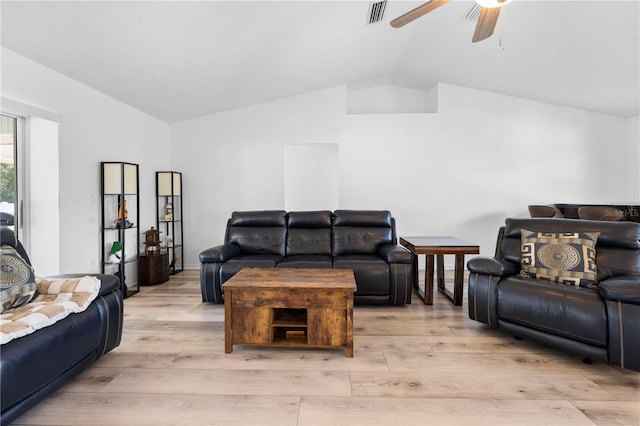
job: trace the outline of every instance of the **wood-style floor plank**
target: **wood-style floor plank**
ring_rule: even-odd
[[[356,306],[354,310],[354,358],[347,358],[343,349],[313,350],[235,346],[232,353],[224,354],[224,306],[201,303],[198,271],[183,271],[164,284],[142,288],[140,293],[125,300],[124,332],[121,345],[15,422],[26,425],[345,425],[640,425],[640,373],[613,367],[599,360],[587,365],[577,356],[510,336],[467,318],[466,302],[457,308],[437,292],[432,306],[426,306],[415,297],[411,306]]]
[[[298,426],[381,425],[414,426],[433,425],[486,425],[490,426],[537,425],[594,425],[590,419],[568,401],[544,400],[540,401],[516,400],[488,400],[429,398],[368,398],[354,397],[346,400],[334,397],[302,397]]]

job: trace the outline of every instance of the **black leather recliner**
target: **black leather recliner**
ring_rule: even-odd
[[[354,271],[357,288],[354,298],[355,304],[410,304],[413,275],[412,264],[413,255],[403,247],[398,245],[394,220],[389,211],[348,210],[288,212],[279,210],[234,212],[228,221],[224,244],[200,252],[200,277],[203,302],[223,303],[222,284],[244,267],[291,268],[348,268]]]
[[[123,324],[123,299],[118,278],[112,275],[90,274],[100,279],[101,283],[100,293],[84,312],[72,314],[47,327],[10,341],[0,347],[0,382],[2,383],[0,424],[7,425],[97,360],[120,344]],[[0,231],[0,243],[12,246],[26,262],[30,263],[29,257],[11,229],[2,227]],[[66,274],[54,278],[65,278],[81,277],[88,274]]]
[[[477,257],[468,261],[469,278],[468,295],[469,317],[517,336],[539,341],[544,344],[591,358],[598,358],[631,370],[640,371],[640,224],[632,222],[608,222],[568,219],[506,219],[505,226],[499,229],[495,258]],[[596,247],[597,289],[583,288],[520,276],[521,248],[521,229],[540,232],[600,232]]]

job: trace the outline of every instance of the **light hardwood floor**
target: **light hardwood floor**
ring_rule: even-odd
[[[640,425],[640,374],[595,361],[591,366],[582,362],[581,358],[503,334],[467,318],[466,304],[457,308],[437,293],[433,306],[425,306],[415,296],[411,305],[399,307],[379,306],[356,306],[354,314],[354,358],[346,358],[344,350],[294,350],[235,346],[232,354],[224,354],[224,306],[201,303],[197,271],[183,271],[161,286],[143,287],[141,292],[125,300],[124,335],[120,346],[18,420],[14,424],[89,425],[429,425]]]

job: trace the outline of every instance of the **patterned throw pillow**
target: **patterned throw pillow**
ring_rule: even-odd
[[[0,250],[0,313],[4,312],[8,309],[22,305],[27,303],[36,297],[37,293],[37,288],[33,269],[19,254],[14,248],[8,245],[1,245]]]
[[[581,287],[593,288],[597,287],[596,245],[600,232],[586,233],[551,233],[535,232],[521,229],[521,276],[530,277]]]

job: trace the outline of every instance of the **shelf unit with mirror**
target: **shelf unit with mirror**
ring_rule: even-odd
[[[169,255],[169,273],[172,275],[180,272],[184,270],[183,251],[183,214],[182,209],[183,203],[182,192],[182,173],[174,171],[158,171],[156,174],[156,194],[157,228],[161,233],[161,249],[167,251]]]
[[[125,298],[139,292],[138,271],[138,264],[140,249],[140,240],[138,227],[140,218],[139,185],[138,164],[122,162],[101,162],[101,227],[101,273],[106,274],[113,274],[119,276],[121,289]]]

